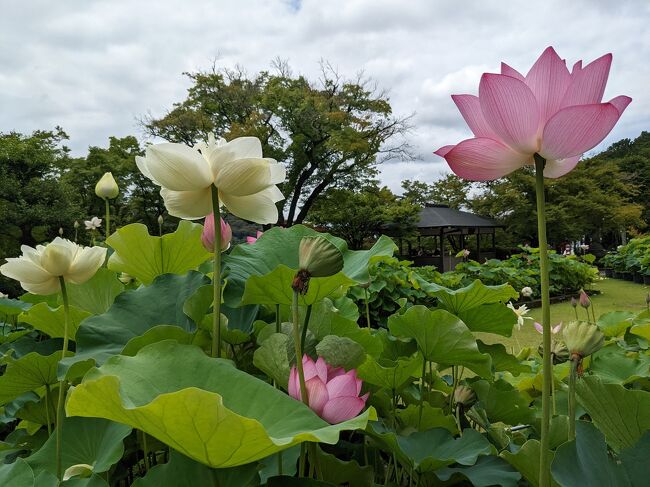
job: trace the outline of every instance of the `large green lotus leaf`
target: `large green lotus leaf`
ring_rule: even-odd
[[[300,455],[301,447],[300,445],[296,445],[277,454],[272,455],[260,460],[258,463],[259,467],[259,472],[262,484],[266,484],[267,480],[272,477],[277,476],[281,474],[286,475],[295,475],[297,471],[297,461]],[[281,466],[279,463],[281,460]]]
[[[108,471],[112,465],[118,462],[124,453],[123,439],[132,432],[129,426],[97,418],[70,417],[65,419],[63,424],[62,445],[62,462],[63,472],[73,465],[90,465],[93,473],[100,473]],[[47,442],[38,451],[26,459],[37,475],[45,470],[56,475],[56,435],[51,435]]]
[[[370,410],[348,421],[330,426],[304,405],[266,383],[234,367],[231,362],[206,356],[199,348],[170,341],[163,341],[143,348],[135,357],[115,356],[98,369],[91,369],[80,384],[69,393],[66,409],[68,415],[106,418],[138,428],[191,458],[212,467],[231,467],[249,463],[304,441],[337,443],[340,431],[363,429],[374,410]]]
[[[95,315],[101,314],[107,311],[113,303],[116,297],[124,290],[124,286],[118,279],[116,273],[102,266],[91,279],[82,284],[67,284],[67,290],[70,304]]]
[[[333,305],[332,301],[327,298],[315,304],[314,303],[309,323],[309,330],[313,332],[317,340],[321,340],[326,336],[331,335],[335,335],[348,338],[358,343],[364,348],[366,352],[374,357],[378,357],[381,353],[383,349],[381,338],[372,334],[368,328],[360,328],[356,321],[352,320],[348,317],[342,315]]]
[[[436,477],[443,481],[467,479],[475,487],[490,487],[494,486],[511,487],[517,487],[522,476],[519,472],[515,471],[507,462],[496,456],[483,456],[478,458],[475,464],[467,467],[446,467],[435,472]]]
[[[290,340],[288,336],[282,333],[274,333],[263,342],[261,346],[255,350],[253,358],[253,364],[259,369],[275,381],[280,386],[286,390],[289,382],[290,367],[287,349],[290,345]]]
[[[267,274],[274,270],[279,265],[283,265],[295,270],[298,268],[298,250],[301,239],[305,236],[321,235],[329,240],[342,252],[344,260],[343,274],[356,282],[367,282],[369,278],[368,265],[383,256],[391,256],[396,249],[396,245],[388,237],[382,236],[369,250],[359,251],[349,250],[345,241],[332,235],[319,233],[302,225],[295,225],[289,228],[276,227],[267,231],[253,244],[238,245],[229,254],[224,257],[224,263],[228,271],[228,284],[224,292],[224,300],[227,305],[233,307],[239,307],[245,286],[250,276],[259,276]]]
[[[650,341],[650,310],[647,310],[640,313],[632,319],[633,326],[631,327],[630,332],[636,335],[640,336],[649,341]]]
[[[599,317],[596,323],[597,325],[606,337],[614,337],[623,335],[628,328],[632,325],[632,320],[636,314],[626,311],[613,311],[604,314]]]
[[[144,477],[135,480],[132,487],[191,487],[244,487],[256,487],[261,485],[256,463],[252,463],[237,467],[216,469],[208,467],[187,457],[172,449],[168,463],[153,467]]]
[[[360,466],[356,460],[345,461],[338,458],[334,455],[324,452],[320,448],[316,448],[317,457],[318,464],[322,472],[322,480],[329,482],[335,485],[347,485],[357,487],[370,487],[374,486],[374,469],[371,465]]]
[[[0,316],[5,315],[17,315],[26,310],[30,308],[32,304],[20,300],[7,298],[0,298]]]
[[[5,344],[9,344],[20,339],[21,338],[34,332],[32,329],[26,329],[13,332],[9,332],[8,334],[0,336],[0,345]],[[9,328],[9,324],[5,329]],[[1,349],[0,353],[2,353]]]
[[[292,282],[297,271],[281,264],[272,271],[263,275],[253,275],[248,278],[241,301],[240,305],[261,304],[273,305],[278,304],[292,305],[293,296]],[[303,305],[311,305],[336,293],[341,294],[341,290],[345,291],[349,287],[357,283],[348,278],[342,271],[332,276],[319,278],[310,278],[308,292],[304,295],[299,295],[299,303]]]
[[[433,471],[455,463],[462,465],[474,465],[479,456],[496,454],[496,450],[482,434],[472,429],[465,429],[461,437],[456,438],[445,428],[436,428],[425,431],[413,433],[408,436],[398,435],[376,422],[371,422],[367,429],[367,433],[387,449],[395,454],[401,462],[421,472]]]
[[[456,290],[452,290],[433,283],[422,283],[422,289],[438,298],[442,306],[452,313],[457,314],[464,312],[482,305],[494,303],[504,303],[512,299],[517,299],[520,294],[507,284],[495,286],[487,286],[477,279],[470,285]]]
[[[358,367],[357,372],[359,378],[371,384],[391,390],[398,390],[413,376],[418,376],[421,372],[423,358],[418,352],[410,357],[401,358],[395,361],[387,359],[377,359],[367,354],[365,362]]]
[[[603,486],[612,487],[628,487],[648,485],[647,470],[638,483],[631,480],[626,469],[626,465],[611,458],[608,454],[604,435],[592,424],[580,420],[576,424],[576,439],[559,446],[552,464],[552,474],[555,480],[563,487]],[[646,451],[645,461],[647,469],[647,462],[650,451]]]
[[[529,483],[533,487],[539,487],[540,463],[540,441],[533,439],[525,442],[521,448],[515,453],[508,451],[501,452],[500,456],[513,466]],[[553,451],[549,451],[548,460],[548,468],[550,468],[555,454]],[[551,477],[551,487],[558,487],[558,483]]]
[[[48,473],[44,473],[40,475],[36,475],[28,463],[22,458],[17,458],[15,462],[10,464],[0,464],[0,485],[4,487],[55,487],[59,484],[56,477]],[[68,486],[64,482],[61,486]]]
[[[443,366],[461,365],[466,367],[483,377],[492,377],[490,356],[480,352],[473,334],[459,318],[442,309],[431,310],[424,306],[418,305],[410,307],[404,314],[395,314],[389,317],[387,324],[392,335],[414,338],[423,354],[425,359]]]
[[[604,433],[608,444],[616,451],[632,447],[650,427],[650,392],[639,390],[629,390],[620,385],[604,383],[601,379],[595,376],[586,376],[577,381],[576,390],[577,399],[587,412],[597,428]]]
[[[434,428],[446,428],[451,434],[458,434],[458,428],[454,417],[446,413],[442,408],[434,407],[423,401],[422,408],[422,413],[420,418],[420,409],[419,405],[411,404],[405,408],[396,410],[396,415],[403,426],[412,428],[422,431]]]
[[[181,220],[176,231],[161,237],[149,235],[146,225],[137,223],[131,224],[119,229],[106,240],[107,244],[115,251],[108,260],[108,268],[116,272],[124,272],[136,278],[146,285],[152,283],[156,277],[165,274],[184,274],[191,270],[195,269],[212,255],[203,247],[200,238],[203,229],[201,225]]]
[[[335,484],[328,482],[303,477],[301,478],[291,477],[286,475],[270,477],[264,487],[336,487]]]
[[[347,370],[355,369],[365,361],[366,355],[364,348],[359,344],[349,338],[335,335],[326,335],[316,346],[316,351],[317,355],[324,358],[327,363],[333,367],[341,367]]]
[[[61,357],[61,351],[57,351],[48,356],[44,356],[34,352],[28,354],[16,360],[11,360],[7,365],[5,372],[0,378],[0,404],[5,404],[15,399],[24,393],[36,390],[47,385],[53,385],[58,382],[57,375],[57,365]]]
[[[514,375],[518,375],[521,373],[530,373],[532,368],[528,365],[519,361],[515,356],[508,353],[504,345],[499,343],[491,344],[487,344],[480,340],[477,340],[478,349],[482,353],[488,354],[492,360],[492,365],[495,372],[509,372]]]
[[[530,408],[528,402],[522,394],[510,384],[504,380],[500,379],[492,383],[482,380],[474,382],[471,385],[477,396],[478,402],[474,407],[479,407],[484,409],[491,423],[502,422],[509,425],[528,424],[534,420],[535,414],[534,410]]]
[[[637,356],[634,354],[628,355],[628,353],[615,344],[611,344],[592,354],[590,362],[590,371],[601,378],[603,382],[610,383],[615,383],[624,385],[633,382],[637,379],[650,376],[650,357],[642,354]]]
[[[462,320],[471,331],[489,333],[509,337],[512,335],[513,329],[517,322],[517,317],[507,306],[502,303],[490,303],[467,309],[457,313],[458,317]]]
[[[46,303],[39,303],[22,313],[19,317],[19,321],[29,324],[35,329],[40,331],[48,335],[53,338],[63,338],[65,321],[64,306],[60,306],[54,309],[50,308]],[[74,306],[70,306],[70,320],[68,332],[68,338],[74,340],[78,329],[82,321],[91,316],[91,313],[78,308]]]
[[[77,352],[75,356],[63,361],[67,367],[78,362],[92,360],[99,364],[103,363],[108,357],[120,353],[131,339],[143,335],[152,328],[158,325],[175,325],[190,333],[196,329],[196,325],[183,311],[186,300],[209,280],[199,272],[191,271],[183,276],[168,274],[158,277],[151,286],[143,287],[120,294],[106,313],[88,318],[79,329],[76,336]]]

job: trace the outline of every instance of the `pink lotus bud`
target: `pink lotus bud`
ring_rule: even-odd
[[[579,298],[579,302],[582,307],[586,309],[590,307],[591,305],[590,299],[584,290],[581,290],[580,293]]]
[[[252,244],[256,242],[259,237],[264,233],[260,231],[257,231],[255,237],[249,236],[246,237],[246,241],[248,244]]]
[[[214,252],[214,240],[215,236],[214,221],[214,214],[212,213],[206,217],[202,234],[201,239],[204,247],[210,252]],[[220,247],[222,252],[229,248],[232,237],[232,231],[230,226],[221,217],[220,221],[221,225],[221,245]]]
[[[309,401],[309,407],[319,416],[331,424],[336,424],[352,418],[358,415],[364,407],[368,398],[368,394],[359,397],[362,385],[362,380],[357,377],[355,368],[347,372],[342,368],[334,368],[328,365],[321,356],[314,362],[309,356],[304,355],[302,360],[304,375]],[[296,400],[301,400],[301,395],[299,379],[296,367],[291,368],[288,386],[288,394]]]

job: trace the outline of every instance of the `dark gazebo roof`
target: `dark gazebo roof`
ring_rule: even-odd
[[[446,205],[434,204],[428,204],[420,210],[419,221],[416,225],[418,229],[431,228],[451,227],[458,228],[494,228],[503,226],[491,219],[481,217],[472,213],[462,211],[450,208]]]

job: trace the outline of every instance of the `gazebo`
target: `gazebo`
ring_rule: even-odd
[[[399,251],[400,256],[413,261],[416,266],[432,265],[437,267],[440,272],[453,269],[458,262],[463,260],[455,255],[462,250],[470,250],[469,258],[481,262],[496,256],[495,237],[496,228],[503,227],[492,219],[485,218],[468,212],[457,210],[441,204],[427,204],[420,212],[417,228],[417,245],[415,249],[410,240],[398,239]],[[466,248],[469,243],[472,248]]]

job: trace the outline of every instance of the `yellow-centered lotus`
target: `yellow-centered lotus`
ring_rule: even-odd
[[[207,143],[198,144],[192,148],[183,144],[169,143],[156,144],[147,148],[145,157],[136,158],[137,166],[144,175],[161,187],[161,194],[170,215],[185,219],[200,219],[212,213],[212,187],[217,187],[219,202],[230,212],[243,219],[262,224],[277,223],[278,214],[276,203],[284,198],[276,185],[284,181],[286,173],[284,166],[269,158],[262,158],[262,147],[259,139],[252,137],[235,138],[229,142],[209,136]]]
[[[67,282],[77,284],[84,283],[94,275],[104,262],[107,249],[100,247],[82,247],[68,240],[58,237],[46,246],[39,245],[34,248],[25,245],[21,246],[22,256],[15,258],[8,258],[6,263],[0,266],[0,273],[8,277],[19,281],[23,289],[33,294],[44,295],[52,294],[60,291],[60,280],[61,276]]]

